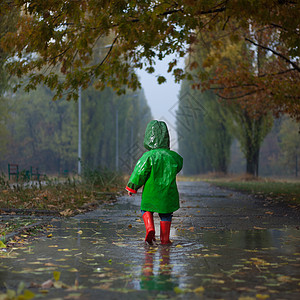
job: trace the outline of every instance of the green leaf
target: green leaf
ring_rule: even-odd
[[[161,84],[165,82],[166,82],[166,78],[163,76],[158,76],[157,81],[160,85]]]

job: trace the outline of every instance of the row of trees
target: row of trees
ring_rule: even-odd
[[[271,127],[272,115],[276,117],[287,114],[299,122],[300,116],[299,17],[300,1],[262,0],[263,1],[243,0],[192,1],[188,0],[168,1],[131,1],[121,0],[116,2],[87,0],[81,1],[50,1],[26,0],[22,1],[2,1],[0,11],[1,22],[10,23],[1,32],[1,59],[5,56],[5,67],[10,74],[19,78],[15,85],[16,89],[23,85],[26,92],[34,89],[41,83],[49,87],[53,92],[54,99],[63,98],[65,92],[67,99],[77,99],[78,88],[89,89],[91,85],[104,91],[109,85],[121,94],[130,89],[140,89],[140,83],[133,68],[144,68],[150,73],[154,72],[156,58],[163,59],[167,54],[175,53],[180,57],[189,55],[185,70],[177,67],[177,58],[169,62],[169,70],[174,76],[176,81],[186,79],[191,85],[197,95],[189,92],[191,96],[203,98],[207,109],[215,112],[200,117],[208,132],[217,129],[219,138],[198,132],[203,139],[210,140],[210,145],[220,144],[224,151],[216,153],[210,163],[217,169],[226,170],[228,163],[228,146],[232,137],[222,119],[230,119],[233,134],[239,141],[246,160],[246,172],[257,175],[261,143]],[[219,109],[219,99],[223,99],[227,110]],[[19,20],[11,25],[12,13]],[[212,153],[217,148],[211,146],[206,151]],[[161,76],[157,77],[159,84],[166,80]],[[192,127],[179,120],[189,131]],[[213,96],[209,90],[214,92],[218,99]],[[197,120],[193,126],[198,129]],[[97,145],[92,149],[101,149]],[[183,113],[180,107],[179,114]]]
[[[177,112],[177,122],[179,151],[184,159],[184,166],[183,170],[184,174],[191,175],[210,172],[225,173],[245,173],[247,169],[247,161],[246,157],[247,149],[245,131],[250,129],[244,126],[245,120],[241,119],[238,122],[234,120],[239,116],[240,111],[235,111],[225,102],[217,98],[215,94],[211,91],[203,92],[191,88],[190,82],[184,81],[181,87],[179,104]],[[255,169],[257,173],[263,176],[299,176],[299,170],[300,144],[299,127],[298,123],[285,115],[273,121],[271,117],[267,118],[268,123],[263,124],[260,133],[264,137],[260,143],[258,164]],[[253,131],[253,138],[258,132]],[[258,128],[258,125],[252,129]]]
[[[207,35],[211,37],[209,45],[210,50],[204,63],[207,67],[218,64],[225,57],[219,52],[228,52],[237,47],[248,48],[245,53],[239,52],[246,60],[239,60],[239,68],[232,71],[229,60],[217,67],[214,79],[204,85],[220,84],[222,89],[218,94],[224,98],[244,98],[250,104],[252,99],[243,96],[256,95],[252,104],[247,109],[253,113],[264,110],[280,113],[284,112],[299,120],[300,116],[299,89],[300,68],[299,63],[300,52],[299,41],[299,15],[300,5],[299,1],[283,0],[223,0],[209,1],[205,0],[151,1],[146,0],[136,1],[121,0],[116,2],[87,0],[81,1],[66,0],[61,1],[22,0],[24,1],[2,1],[0,11],[1,20],[13,11],[20,13],[16,29],[6,31],[1,37],[1,46],[10,56],[7,66],[10,73],[22,78],[24,74],[30,74],[29,80],[24,83],[27,89],[31,89],[41,82],[54,89],[57,99],[67,90],[69,98],[76,98],[78,87],[86,88],[92,83],[101,89],[108,85],[113,87],[121,93],[126,90],[125,85],[134,89],[141,86],[133,68],[143,68],[150,73],[154,72],[156,58],[163,59],[167,54],[175,53],[181,57],[185,56],[187,51],[192,54],[195,43],[203,42],[206,48]],[[169,62],[169,70],[178,81],[189,75],[189,68],[183,69],[177,67],[178,59]],[[99,41],[111,36],[106,55],[95,58],[94,53]],[[206,72],[199,72],[199,84],[203,85],[206,80]],[[62,82],[52,69],[56,67],[66,77]],[[257,64],[253,66],[249,56],[257,59]],[[158,76],[158,83],[166,81],[162,76]],[[253,47],[255,52],[248,51]],[[195,62],[189,66],[195,67]]]
[[[48,88],[40,86],[35,90],[29,93],[20,93],[10,95],[6,92],[6,97],[2,97],[0,103],[6,108],[0,111],[1,125],[0,138],[1,142],[0,155],[0,167],[6,171],[8,163],[18,163],[21,169],[31,166],[39,167],[42,172],[51,173],[60,173],[66,170],[70,172],[77,172],[78,151],[78,107],[77,103],[64,100],[52,101],[53,94]],[[142,90],[133,93],[129,91],[125,96],[119,96],[108,87],[102,93],[91,87],[82,93],[82,165],[89,169],[104,168],[111,170],[117,169],[127,171],[131,167],[130,160],[135,161],[140,153],[134,148],[140,145],[147,122],[151,119],[151,113],[146,101]]]
[[[69,77],[67,73],[60,73],[63,63],[51,68],[51,77],[47,83],[48,87],[37,82],[35,86],[31,85],[32,89],[21,88],[12,92],[12,86],[28,84],[34,75],[28,76],[22,75],[19,80],[16,76],[11,77],[8,72],[7,64],[14,60],[9,57],[11,49],[7,50],[1,43],[0,53],[0,169],[6,173],[8,163],[18,163],[21,169],[27,169],[31,166],[39,167],[40,171],[48,173],[76,172],[78,160],[78,105],[76,101],[67,101],[69,95],[77,92],[78,88],[70,89],[63,94],[59,100],[53,101],[56,93],[52,90],[56,80],[61,83]],[[106,168],[110,170],[119,170],[128,171],[144,149],[141,148],[144,131],[147,123],[152,117],[142,89],[133,90],[127,89],[125,94],[120,96],[112,88],[103,86],[100,92],[94,86],[98,84],[92,76],[89,85],[82,84],[83,89],[82,96],[82,165],[87,169]],[[23,16],[18,8],[12,3],[10,9],[5,10],[5,4],[1,2],[0,35],[1,39],[8,34],[14,34],[15,30]],[[104,60],[110,50],[110,46],[113,42],[113,37],[109,35],[97,40],[90,58],[91,62],[96,64]],[[50,70],[48,65],[41,69],[44,74]],[[38,73],[40,69],[36,66],[34,73]],[[25,59],[30,62],[31,54]],[[33,53],[32,59],[39,56]],[[89,76],[87,71],[84,76]]]
[[[293,108],[297,112],[298,100],[297,87],[293,88],[295,82],[300,82],[299,74],[293,73],[294,70],[284,70],[288,66],[279,63],[274,53],[269,53],[256,45],[275,43],[278,36],[270,33],[269,28],[253,25],[248,28],[242,28],[236,27],[236,22],[227,21],[229,29],[214,27],[214,30],[200,31],[198,39],[195,41],[189,56],[186,62],[186,66],[190,71],[188,78],[182,85],[177,119],[179,132],[184,138],[180,140],[179,147],[181,153],[187,157],[186,171],[192,173],[211,171],[224,172],[228,170],[231,145],[234,138],[238,140],[242,152],[246,161],[245,172],[257,176],[259,172],[260,150],[265,138],[272,128],[274,117],[278,117],[285,113],[290,101],[294,103]],[[297,157],[300,146],[300,137],[296,129],[297,134],[293,131],[295,147],[293,146],[293,158],[296,154],[296,175],[297,173]],[[274,76],[281,79],[282,91],[270,80],[274,80]],[[253,38],[252,45],[247,44],[243,38],[245,34]],[[283,142],[283,154],[291,150],[284,145],[289,143]],[[283,105],[274,107],[270,98]],[[235,26],[235,42],[233,42],[231,32]],[[193,156],[187,153],[193,148]],[[273,70],[273,76],[267,75]],[[193,110],[193,115],[188,114]],[[191,157],[195,158],[194,162]]]

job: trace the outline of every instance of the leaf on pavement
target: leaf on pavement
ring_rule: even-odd
[[[266,294],[256,294],[256,298],[260,300],[264,300],[269,298],[270,296]]]
[[[55,272],[54,270],[53,275],[55,281],[59,281],[61,273],[62,272],[56,271]]]
[[[41,288],[44,289],[48,289],[52,287],[53,285],[53,281],[50,279],[48,280],[43,283],[42,282]]]
[[[205,287],[201,286],[199,287],[194,289],[193,292],[196,293],[203,293],[205,289],[203,288]]]

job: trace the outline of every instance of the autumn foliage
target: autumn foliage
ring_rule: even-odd
[[[218,77],[214,78],[212,83],[222,86],[219,96],[226,98],[244,98],[244,102],[255,111],[260,110],[272,110],[276,115],[284,111],[299,120],[299,59],[300,53],[299,44],[299,16],[300,6],[299,1],[280,0],[236,0],[198,1],[190,0],[168,1],[95,1],[91,0],[73,1],[6,0],[1,3],[0,15],[3,16],[13,9],[20,13],[19,20],[14,31],[5,32],[1,39],[1,46],[11,57],[7,62],[8,72],[21,78],[25,75],[30,76],[25,85],[27,90],[34,89],[37,84],[43,83],[56,91],[55,99],[67,92],[70,98],[76,98],[79,85],[85,88],[92,83],[99,89],[107,85],[114,87],[120,93],[125,91],[125,86],[136,90],[140,85],[139,80],[134,71],[137,68],[144,68],[150,73],[155,70],[155,58],[162,59],[170,53],[177,53],[178,57],[183,57],[197,40],[197,33],[222,32],[230,37],[232,47],[242,40],[246,42],[251,52],[254,47],[264,52],[268,61],[257,74],[250,68],[248,60],[241,60],[234,72],[224,64],[218,66],[216,70]],[[177,82],[186,76],[186,70],[177,67],[178,58],[169,63],[169,70]],[[222,51],[222,45],[215,41],[215,47]],[[158,77],[159,84],[164,82],[164,77]],[[206,81],[205,75],[200,81]],[[257,33],[262,36],[258,40]]]

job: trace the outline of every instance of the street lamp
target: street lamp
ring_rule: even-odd
[[[81,113],[81,91],[82,89],[80,85],[78,93],[78,174],[80,177],[81,173],[81,161],[82,157],[81,148],[81,134],[82,129],[81,122],[82,118]]]

